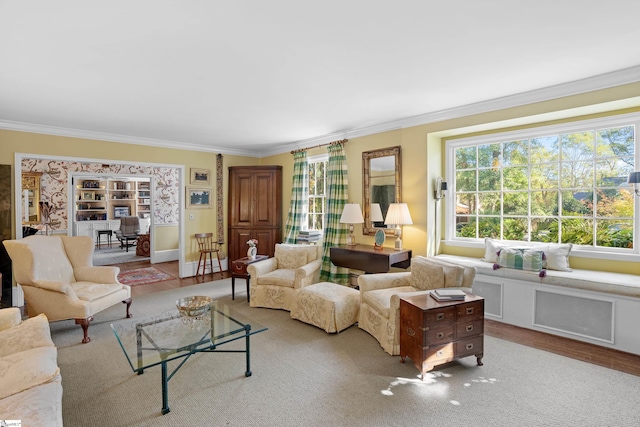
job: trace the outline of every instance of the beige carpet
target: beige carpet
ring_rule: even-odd
[[[632,426],[640,424],[638,397],[640,378],[491,337],[485,337],[484,367],[477,367],[473,356],[431,372],[423,383],[415,367],[383,352],[375,339],[355,326],[337,334],[330,335],[315,327],[290,319],[289,312],[249,307],[243,291],[233,302],[230,297],[230,279],[137,297],[132,306],[133,316],[149,315],[172,309],[177,298],[190,295],[207,295],[220,298],[244,315],[270,328],[252,338],[252,377],[244,377],[244,354],[197,354],[169,382],[170,414],[161,415],[160,367],[149,368],[142,376],[134,375],[108,325],[124,316],[124,306],[115,306],[97,315],[89,330],[93,342],[81,345],[81,329],[70,321],[52,323],[53,338],[59,348],[59,360],[63,381],[63,415],[65,426],[422,426]]]

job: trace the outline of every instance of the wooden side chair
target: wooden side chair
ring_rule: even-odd
[[[197,277],[202,264],[202,275],[204,276],[206,271],[207,255],[209,256],[209,261],[211,268],[211,272],[213,273],[212,253],[216,253],[220,271],[222,274],[222,270],[220,258],[220,251],[218,243],[213,240],[213,233],[199,233],[194,235],[198,244],[200,255],[196,275]]]

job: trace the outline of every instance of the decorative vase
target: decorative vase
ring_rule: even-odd
[[[257,247],[254,246],[249,248],[247,252],[247,257],[253,260],[256,258],[257,251]]]

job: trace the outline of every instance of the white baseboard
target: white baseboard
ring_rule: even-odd
[[[170,250],[158,251],[154,252],[154,263],[159,263],[173,261],[177,261],[179,258],[179,249],[172,249],[174,250]]]

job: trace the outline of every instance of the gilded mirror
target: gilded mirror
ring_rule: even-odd
[[[22,191],[23,215],[22,224],[37,224],[41,222],[40,213],[40,208],[39,204],[40,200],[40,183],[41,173],[22,173]]]
[[[375,235],[377,230],[383,230],[386,235],[394,235],[395,228],[387,228],[384,224],[384,219],[390,203],[401,202],[401,146],[363,152],[362,156],[363,172],[363,208],[364,214],[363,235]],[[372,218],[372,204],[376,204],[373,211],[374,216],[378,211],[376,207],[380,207],[381,217]]]

